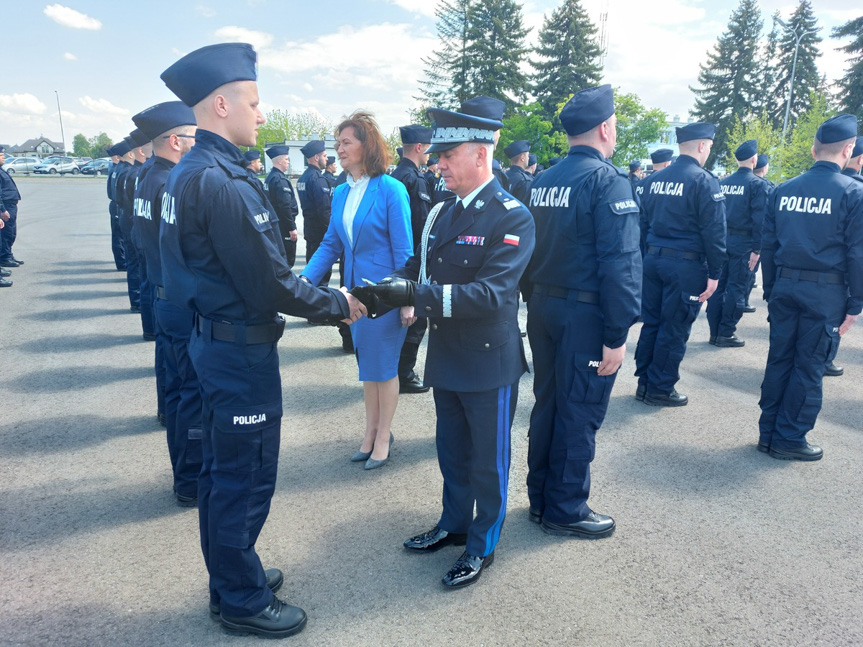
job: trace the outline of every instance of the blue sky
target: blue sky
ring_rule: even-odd
[[[147,106],[173,98],[158,75],[184,53],[205,45],[225,41],[251,41],[259,51],[259,87],[264,110],[314,111],[334,122],[359,107],[373,111],[386,130],[405,124],[423,73],[421,58],[437,45],[433,3],[428,0],[382,0],[311,2],[260,0],[194,0],[137,2],[2,0],[0,11],[4,49],[0,93],[0,143],[15,144],[40,135],[60,140],[55,89],[59,94],[67,143],[79,132],[91,137],[103,130],[116,140],[134,128],[129,117]],[[594,21],[607,12],[608,48],[604,81],[640,95],[645,104],[665,110],[670,117],[684,116],[694,101],[688,87],[697,83],[698,67],[724,28],[737,0],[582,0]],[[819,69],[831,80],[842,76],[845,59],[829,36],[830,29],[863,13],[846,0],[812,0],[824,37]],[[560,0],[524,0],[525,23],[536,30]],[[760,5],[766,21],[776,9],[787,19],[798,3],[793,0],[761,0]]]

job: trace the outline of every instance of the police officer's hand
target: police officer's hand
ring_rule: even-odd
[[[848,314],[843,322],[840,326],[838,331],[840,336],[842,336],[847,333],[857,320],[857,315],[852,315]]]
[[[597,371],[598,376],[607,376],[614,375],[619,369],[624,359],[626,350],[625,343],[619,347],[614,349],[603,346],[602,353],[602,360]]]
[[[400,309],[400,319],[403,327],[408,327],[412,325],[417,321],[417,317],[415,315],[414,306],[405,306]]]
[[[292,242],[296,242],[298,239],[298,234],[297,229],[293,230],[289,233],[291,243]]]
[[[718,286],[718,279],[707,279],[707,287],[705,291],[699,295],[699,302],[705,302],[714,293]]]
[[[379,281],[376,285],[370,287],[371,291],[375,294],[386,304],[392,307],[414,306],[414,300],[415,282],[407,279],[390,277],[385,277]]]
[[[348,292],[348,290],[344,287],[339,288],[345,295],[350,310],[350,314],[349,318],[343,319],[343,322],[349,325],[360,319],[363,316],[367,314],[366,307],[361,302]]]
[[[749,265],[749,270],[754,271],[757,264],[760,258],[760,254],[755,252],[751,252],[750,256]]]
[[[4,222],[9,220],[10,219],[10,215],[8,211],[2,211],[4,212],[0,212],[0,220],[1,218]]]

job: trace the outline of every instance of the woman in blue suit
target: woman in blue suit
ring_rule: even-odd
[[[376,282],[404,265],[413,252],[409,199],[404,185],[386,174],[389,158],[384,140],[371,113],[357,111],[336,128],[336,149],[342,167],[347,173],[347,183],[336,187],[333,197],[330,223],[323,241],[308,263],[302,274],[315,285],[345,252],[344,284],[349,289],[363,284],[363,278]],[[365,436],[360,448],[350,460],[357,462],[366,461],[365,470],[380,467],[388,458],[392,441],[391,424],[397,405],[399,390],[397,371],[399,355],[413,314],[412,309],[403,308],[373,319],[363,318],[350,328],[359,367],[359,379],[363,381],[366,416]]]

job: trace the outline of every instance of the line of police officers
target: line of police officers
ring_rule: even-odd
[[[236,42],[206,47],[184,56],[161,75],[180,100],[153,106],[133,117],[138,132],[110,151],[118,158],[108,184],[122,238],[131,304],[156,340],[157,388],[166,425],[177,501],[199,508],[202,552],[210,575],[210,613],[229,632],[281,637],[303,630],[307,615],[273,595],[285,580],[281,570],[263,568],[254,549],[275,488],[283,398],[275,346],[285,327],[279,312],[318,321],[352,323],[378,300],[392,307],[413,306],[430,331],[425,383],[435,388],[437,454],[444,481],[442,517],[433,528],[404,542],[411,553],[464,544],[466,549],[442,580],[451,589],[473,584],[492,561],[506,513],[511,429],[520,375],[528,369],[517,324],[519,282],[529,287],[528,328],[535,370],[528,459],[529,518],[551,534],[596,539],[613,533],[615,521],[589,508],[590,464],[631,325],[641,316],[643,324],[636,352],[637,397],[650,405],[678,406],[688,401],[674,389],[692,322],[725,275],[723,297],[712,310],[711,342],[728,347],[751,284],[749,274],[761,253],[771,320],[771,347],[762,393],[759,449],[779,458],[818,460],[821,452],[804,441],[820,406],[820,382],[828,357],[863,307],[863,184],[838,172],[860,156],[856,119],[846,114],[822,124],[815,141],[813,169],[770,194],[751,173],[758,161],[751,141],[736,151],[742,169],[722,186],[703,168],[716,127],[694,123],[677,130],[682,155],[636,187],[609,160],[617,140],[612,86],[591,87],[574,95],[559,115],[571,144],[568,156],[532,181],[524,168],[534,164],[526,142],[515,142],[504,151],[514,161],[503,186],[491,157],[502,126],[503,103],[483,96],[464,102],[458,112],[430,109],[434,127],[402,127],[403,153],[395,174],[409,189],[417,249],[405,267],[375,285],[348,292],[299,282],[294,274],[297,204],[287,173],[287,146],[268,149],[274,167],[262,186],[239,147],[254,146],[260,123],[254,49]],[[327,160],[322,141],[302,148],[308,165],[297,184],[309,257],[319,243],[329,218]],[[413,382],[416,348],[407,348],[406,371]],[[667,164],[669,152],[657,150],[654,164]],[[419,174],[427,161],[432,175]],[[133,281],[136,264],[144,275]]]

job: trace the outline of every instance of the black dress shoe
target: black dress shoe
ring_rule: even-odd
[[[0,278],[5,278],[11,276],[12,272],[7,270],[3,269],[1,270],[0,271]]]
[[[13,281],[7,279],[1,278],[0,279],[0,288],[9,287],[13,286]]]
[[[823,452],[822,448],[806,443],[804,446],[790,449],[781,449],[772,447],[767,451],[771,457],[783,460],[815,461],[820,460],[823,456]]]
[[[709,337],[709,344],[714,345],[716,345],[716,336],[714,335]]]
[[[831,360],[826,366],[825,375],[828,376],[842,376],[844,373],[844,368],[835,365]]]
[[[757,308],[753,306],[747,304],[743,309],[744,314],[745,313],[752,313],[756,312]]]
[[[432,552],[448,545],[466,545],[467,534],[458,533],[449,533],[438,526],[427,532],[407,539],[404,543],[404,548],[415,551]]]
[[[420,380],[418,376],[414,375],[411,379],[405,380],[400,380],[399,393],[406,394],[415,394],[428,392],[431,388],[429,386],[425,386]]]
[[[688,397],[677,393],[675,389],[670,394],[650,393],[649,391],[645,393],[644,402],[646,405],[657,406],[678,407],[687,405],[688,401]]]
[[[281,638],[290,636],[300,632],[305,627],[307,620],[306,614],[301,608],[290,605],[274,596],[272,602],[263,610],[255,616],[239,618],[221,615],[221,623],[224,629],[228,633],[237,635],[252,634],[270,638]]]
[[[19,265],[24,265],[24,261],[22,261],[13,256],[11,259],[11,260]]]
[[[282,570],[275,568],[265,570],[266,582],[268,588],[274,593],[278,592],[284,581]],[[214,603],[211,601],[209,605],[209,611],[212,619],[218,621],[220,613],[220,607],[218,603]]]
[[[717,335],[715,339],[714,345],[718,347],[724,347],[728,348],[737,347],[742,347],[745,345],[745,341],[733,334],[730,336],[721,336]]]
[[[543,519],[541,526],[543,531],[550,535],[575,537],[580,538],[600,538],[612,534],[615,528],[615,521],[609,516],[590,511],[586,518],[578,522],[567,524],[557,524]]]
[[[446,574],[442,579],[442,583],[449,588],[457,588],[467,586],[473,584],[480,578],[482,571],[493,563],[494,556],[493,552],[487,556],[483,557],[474,556],[464,552]]]
[[[646,383],[638,383],[635,398],[639,401],[643,401],[645,397],[646,391]]]
[[[0,267],[11,268],[15,268],[20,266],[20,263],[16,262],[12,260],[3,260],[5,261],[0,261]]]
[[[197,506],[197,495],[183,495],[177,492],[175,492],[177,503],[180,507],[193,507]]]
[[[540,524],[542,521],[543,512],[531,507],[530,507],[528,513],[529,511],[529,520],[533,523]]]

